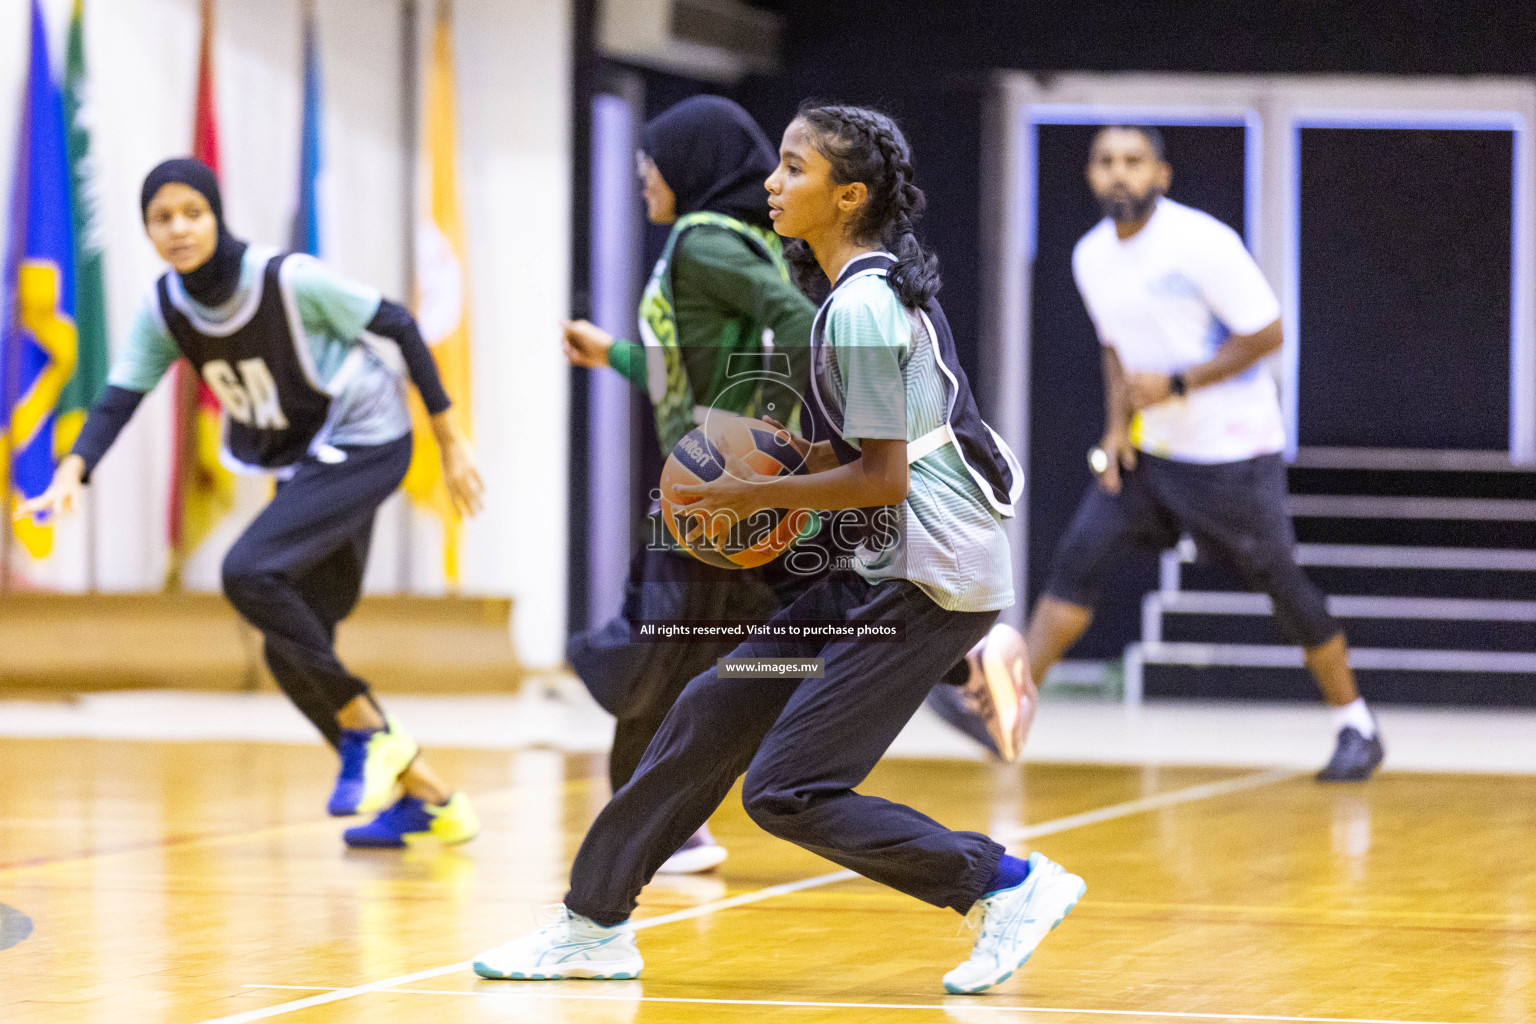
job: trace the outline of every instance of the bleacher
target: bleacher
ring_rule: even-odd
[[[1536,525],[1536,469],[1511,467],[1504,453],[1304,449],[1290,471],[1291,508],[1298,540],[1296,559],[1328,596],[1329,609],[1344,625],[1364,695],[1377,700],[1435,703],[1536,704]],[[1133,704],[1146,695],[1181,696],[1311,697],[1317,692],[1303,667],[1302,650],[1280,641],[1267,595],[1244,592],[1235,574],[1205,558],[1189,538],[1162,556],[1159,587],[1143,598],[1140,639],[1126,647],[1124,697]]]

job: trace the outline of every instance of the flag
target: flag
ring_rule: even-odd
[[[167,531],[173,557],[167,582],[172,588],[179,586],[181,565],[235,504],[235,481],[232,473],[221,464],[219,456],[222,438],[219,403],[207,385],[199,380],[189,364],[180,359],[175,370],[176,402],[176,426],[171,479],[172,487]],[[218,173],[219,169],[219,147],[214,95],[212,48],[214,23],[213,0],[202,0],[202,27],[194,120],[193,155]]]
[[[74,247],[63,99],[50,70],[45,28],[38,0],[32,0],[29,62],[13,182],[11,235],[5,267],[3,319],[0,323],[0,421],[8,432],[3,469],[8,486],[27,499],[46,490],[56,465],[58,398],[75,370],[77,354]],[[52,525],[22,521],[13,525],[18,539],[34,558],[46,557],[52,549]]]
[[[457,136],[450,6],[445,0],[438,5],[425,92],[422,174],[426,203],[416,231],[416,314],[424,336],[437,361],[444,385],[454,402],[451,416],[468,437],[470,421],[470,350],[466,247],[457,166]],[[403,486],[414,502],[439,517],[443,530],[444,575],[451,586],[458,583],[461,524],[445,491],[438,448],[418,395],[411,398],[416,447]]]
[[[107,322],[104,285],[103,246],[99,216],[99,189],[91,136],[95,112],[86,70],[83,35],[84,0],[75,0],[68,37],[63,98],[72,197],[71,218],[75,244],[76,322],[78,334],[76,370],[61,393],[57,408],[58,423],[55,434],[55,456],[60,459],[75,442],[90,406],[96,401],[105,385],[108,366]]]
[[[322,88],[313,4],[306,4],[303,43],[303,101],[298,200],[291,242],[291,250],[318,256],[322,250],[318,209],[318,181],[322,166],[321,134]]]

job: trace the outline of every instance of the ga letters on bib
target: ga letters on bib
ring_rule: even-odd
[[[168,333],[214,394],[226,412],[224,442],[227,455],[237,463],[260,470],[278,470],[294,465],[322,442],[331,406],[331,396],[316,379],[303,326],[281,270],[291,255],[274,255],[266,263],[244,305],[230,320],[218,325],[202,322],[180,296],[172,293],[166,276],[157,283],[159,309]]]
[[[223,359],[210,360],[202,366],[203,379],[218,399],[224,410],[235,422],[258,429],[285,430],[290,425],[282,409],[276,382],[262,357],[253,357],[237,362],[238,371]]]

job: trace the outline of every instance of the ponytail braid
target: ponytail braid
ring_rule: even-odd
[[[910,149],[900,129],[889,116],[869,108],[806,104],[797,115],[809,127],[816,149],[830,162],[833,180],[840,184],[863,181],[870,195],[848,228],[853,238],[864,243],[880,244],[898,259],[887,278],[904,305],[915,308],[926,305],[941,288],[937,257],[922,246],[912,224],[925,208],[926,198],[914,183]],[[787,250],[801,287],[817,270],[814,258],[805,242],[799,242]]]

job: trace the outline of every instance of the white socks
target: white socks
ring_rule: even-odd
[[[1376,734],[1376,724],[1363,699],[1357,697],[1354,701],[1347,705],[1333,709],[1334,729],[1336,733],[1347,727],[1352,727],[1368,740],[1372,739]]]

